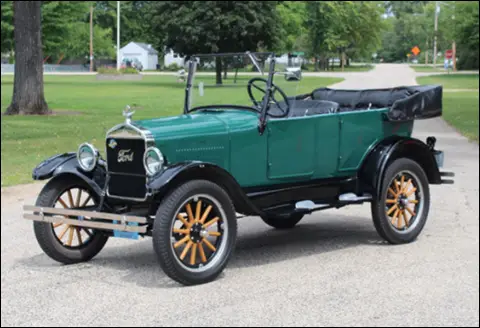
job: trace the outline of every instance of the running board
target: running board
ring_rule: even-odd
[[[131,216],[101,212],[66,209],[25,205],[23,208],[26,211],[30,211],[35,212],[32,214],[24,213],[23,218],[36,221],[55,223],[62,223],[75,226],[97,229],[109,230],[126,232],[143,233],[147,233],[147,225],[141,226],[138,224],[146,224],[148,220],[144,217],[136,216]],[[92,219],[98,219],[111,220],[113,223],[95,221]],[[66,218],[70,216],[78,217],[76,219]],[[52,215],[59,215],[57,216],[50,216]]]
[[[348,193],[344,194],[341,194],[336,202],[326,204],[324,203],[315,203],[311,200],[306,200],[300,201],[295,204],[295,209],[298,210],[312,211],[329,208],[341,206],[351,204],[357,204],[372,200],[372,195],[366,194],[359,196],[353,193]]]

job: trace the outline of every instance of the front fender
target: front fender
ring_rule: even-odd
[[[257,215],[261,213],[249,199],[233,176],[223,168],[211,163],[196,161],[188,161],[174,164],[165,168],[147,181],[147,189],[152,198],[160,199],[166,195],[177,186],[188,181],[198,179],[203,179],[211,181],[223,187],[231,198],[237,212],[253,215]]]
[[[366,158],[360,170],[359,177],[363,184],[378,196],[382,187],[382,180],[388,165],[396,159],[404,157],[415,161],[423,168],[430,184],[438,184],[442,183],[441,174],[434,155],[434,150],[426,144],[418,139],[406,137],[396,137],[384,139],[373,148]]]
[[[78,164],[75,153],[70,152],[56,155],[45,160],[33,169],[32,176],[33,180],[43,180],[55,178],[67,175],[74,175],[87,182],[94,192],[101,196],[105,182],[106,172],[104,168],[99,165],[91,172],[84,171]]]

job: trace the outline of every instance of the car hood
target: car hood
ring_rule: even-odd
[[[188,160],[199,160],[211,162],[227,167],[230,149],[230,134],[242,129],[246,126],[255,126],[258,119],[258,114],[244,110],[225,110],[223,111],[216,111],[200,112],[183,115],[138,121],[134,122],[134,124],[149,131],[155,140],[156,146],[167,156],[169,163]]]

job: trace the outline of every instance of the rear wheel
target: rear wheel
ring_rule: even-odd
[[[429,185],[427,177],[421,166],[417,163],[409,159],[402,158],[393,162],[388,168],[383,178],[383,185],[379,199],[372,202],[371,206],[374,224],[380,236],[392,244],[408,243],[416,239],[423,229],[427,219],[429,210],[430,202]]]
[[[94,229],[73,226],[66,224],[34,221],[34,233],[39,244],[43,251],[51,258],[56,261],[66,264],[72,264],[87,261],[91,259],[101,251],[109,238],[108,236]],[[83,181],[79,179],[59,179],[49,182],[42,190],[37,199],[36,206],[63,208],[82,208],[88,206],[93,206],[98,204],[98,198],[96,194],[90,190],[89,186]]]
[[[299,213],[296,213],[291,215],[287,217],[271,216],[263,216],[261,217],[264,222],[268,225],[274,228],[279,229],[290,229],[296,226],[297,223],[302,219],[304,215]]]
[[[237,219],[233,205],[227,193],[219,186],[209,181],[201,180],[194,180],[178,187],[163,200],[157,211],[153,229],[153,245],[161,267],[170,278],[184,285],[192,285],[206,283],[214,280],[224,270],[233,251],[236,242],[237,228]]]

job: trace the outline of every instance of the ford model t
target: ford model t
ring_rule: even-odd
[[[296,82],[286,81],[275,67],[275,55],[268,53],[234,53],[190,56],[183,112],[176,116],[133,121],[131,110],[124,110],[125,122],[109,129],[104,140],[104,155],[89,143],[82,143],[76,152],[59,154],[43,161],[33,171],[33,180],[49,179],[34,205],[26,205],[24,217],[33,220],[35,236],[44,252],[54,260],[68,264],[90,260],[99,253],[110,237],[138,238],[152,237],[153,247],[161,267],[169,277],[185,285],[205,283],[216,279],[232,256],[237,236],[237,220],[241,215],[260,217],[266,224],[279,229],[293,228],[303,217],[316,211],[369,202],[374,226],[382,238],[393,244],[412,242],[421,232],[427,220],[430,204],[429,184],[453,183],[453,173],[441,171],[444,153],[435,148],[435,136],[423,141],[411,137],[415,120],[441,116],[442,110],[442,86],[405,86],[388,89],[338,90],[328,88],[296,89]],[[219,85],[215,65],[234,68],[235,74]],[[232,98],[221,97],[221,91],[229,88]]]

